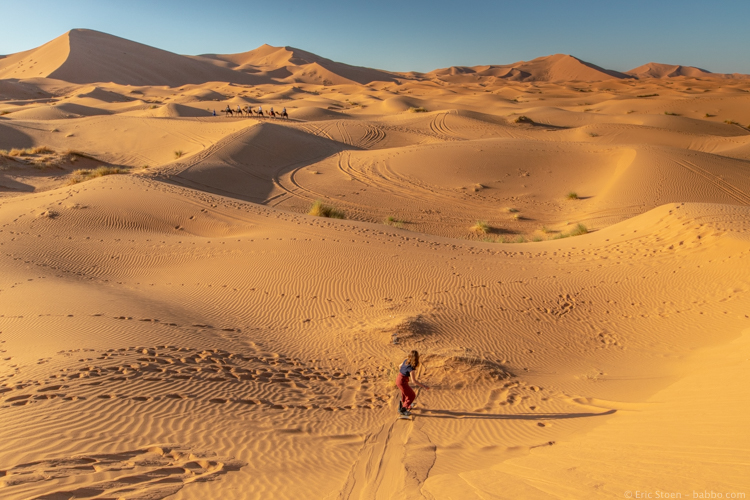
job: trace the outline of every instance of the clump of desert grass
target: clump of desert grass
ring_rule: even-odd
[[[71,174],[68,184],[71,185],[107,175],[122,174],[126,173],[126,169],[118,167],[111,167],[101,166],[95,169],[80,169],[73,172]]]
[[[344,212],[339,210],[332,206],[328,205],[324,203],[320,200],[316,200],[312,205],[308,212],[308,215],[331,218],[344,219],[345,217]]]
[[[77,156],[86,156],[81,153],[77,153],[69,151],[59,153],[46,146],[37,146],[29,148],[13,148],[9,150],[0,150],[0,158],[12,160],[22,164],[34,166],[34,168],[41,169],[58,167],[66,161],[74,162]]]
[[[578,200],[579,198],[578,194],[576,192],[572,191],[566,195],[566,197],[567,199],[572,200]]]
[[[384,224],[393,226],[397,228],[403,228],[404,224],[404,221],[396,218],[392,216],[389,216],[384,220]]]
[[[184,154],[184,151],[180,150],[175,150],[174,153],[174,158],[177,159],[181,158]]]
[[[532,119],[524,115],[521,115],[515,119],[515,123],[520,123],[518,124],[524,123],[529,124],[533,124],[534,122]]]
[[[583,223],[578,223],[574,229],[567,233],[559,233],[552,239],[561,239],[586,234],[589,232],[587,227]]]
[[[473,232],[479,234],[486,234],[490,232],[491,228],[486,221],[476,221],[476,223],[469,229]]]
[[[51,154],[55,152],[52,149],[46,146],[39,146],[31,148],[13,148],[9,150],[0,150],[0,156],[9,157],[21,157],[42,154]]]
[[[422,107],[410,107],[408,110],[408,112],[415,113],[419,113],[428,112],[428,110],[426,108]]]

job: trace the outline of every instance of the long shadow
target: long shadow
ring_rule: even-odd
[[[360,150],[361,148],[323,137],[319,137],[297,129],[265,121],[248,127],[238,136],[223,144],[219,140],[218,147],[202,158],[197,158],[194,162],[189,158],[184,162],[185,166],[181,171],[164,175],[156,174],[159,181],[255,203],[267,204],[280,195],[270,196],[280,186],[278,179],[287,173],[299,170],[346,150]],[[174,164],[179,167],[180,161]]]
[[[500,420],[551,420],[596,417],[614,414],[617,410],[612,409],[599,413],[537,413],[507,414],[500,415],[468,412],[461,412],[445,410],[424,410],[420,413],[412,413],[419,418],[465,419]]]

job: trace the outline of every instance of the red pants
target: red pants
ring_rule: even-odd
[[[396,386],[400,389],[401,393],[401,397],[402,407],[406,409],[410,409],[413,402],[416,396],[414,392],[409,385],[409,378],[404,376],[400,373],[398,373],[396,381]]]

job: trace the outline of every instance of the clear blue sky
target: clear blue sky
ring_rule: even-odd
[[[567,53],[609,69],[625,71],[650,61],[697,66],[716,72],[750,73],[749,33],[750,0],[576,0],[515,0],[393,1],[389,0],[351,1],[318,0],[305,2],[268,0],[259,2],[251,0],[176,1],[168,0],[0,0],[0,13],[5,20],[0,37],[0,55],[34,48],[74,28],[94,29],[181,54],[245,52],[262,44],[294,46],[340,62],[396,71],[425,71],[453,65],[503,64],[555,53]]]

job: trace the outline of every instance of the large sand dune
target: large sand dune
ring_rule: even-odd
[[[618,498],[635,493],[750,493],[746,385],[750,336],[750,81],[654,63],[622,75],[562,54],[507,66],[455,67],[428,73],[393,73],[345,65],[297,49],[266,46],[234,55],[180,56],[96,32],[77,29],[37,49],[0,58],[0,427],[0,498],[182,498],[477,499]],[[395,369],[411,348],[423,353],[419,377],[433,389],[420,391],[412,421],[396,419]],[[287,109],[290,120],[250,115],[224,117],[224,108]],[[306,215],[317,199],[344,213],[344,220]],[[107,59],[121,48],[129,54],[116,66]]]

